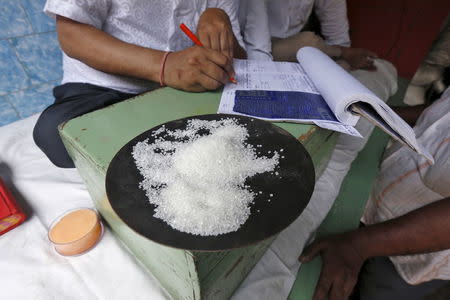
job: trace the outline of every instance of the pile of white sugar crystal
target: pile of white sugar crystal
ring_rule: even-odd
[[[250,214],[250,206],[256,194],[248,189],[245,183],[246,178],[261,173],[274,171],[279,161],[279,154],[274,152],[267,157],[257,157],[256,149],[251,145],[245,142],[248,136],[248,130],[234,119],[229,118],[216,121],[193,119],[189,120],[185,130],[168,130],[163,126],[152,134],[156,139],[154,143],[149,144],[148,139],[137,143],[134,147],[132,153],[137,167],[144,178],[140,185],[152,204],[156,205],[154,216],[161,219],[177,230],[193,234],[206,236],[222,234],[235,231],[246,221]],[[162,135],[171,136],[174,141],[163,140]]]

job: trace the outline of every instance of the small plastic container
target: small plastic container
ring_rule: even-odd
[[[60,254],[66,256],[74,256],[84,254],[95,246],[101,238],[103,234],[103,225],[98,215],[95,210],[88,208],[78,208],[66,212],[51,223],[48,235],[49,240],[53,243],[55,250]]]

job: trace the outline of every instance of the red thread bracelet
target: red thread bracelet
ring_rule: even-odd
[[[162,87],[165,86],[164,79],[164,74],[165,64],[168,56],[171,52],[169,51],[165,53],[162,59],[160,69],[160,74],[159,78],[160,80],[160,84]]]

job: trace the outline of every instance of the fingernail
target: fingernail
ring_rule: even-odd
[[[230,77],[230,81],[235,84],[237,84],[237,82],[235,78],[234,77]]]

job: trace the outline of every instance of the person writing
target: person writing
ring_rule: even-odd
[[[54,89],[55,103],[48,107],[40,116],[34,129],[33,136],[36,143],[54,164],[59,167],[70,168],[74,166],[64,147],[58,134],[57,126],[70,119],[164,85],[187,91],[198,92],[217,89],[235,76],[232,61],[233,57],[245,57],[237,19],[237,1],[146,1],[142,0],[129,2],[114,0],[91,1],[47,0],[44,12],[55,17],[58,37],[63,52],[63,67],[64,73],[62,84]],[[192,42],[178,27],[183,22],[189,27],[196,30],[203,47],[195,46]]]

